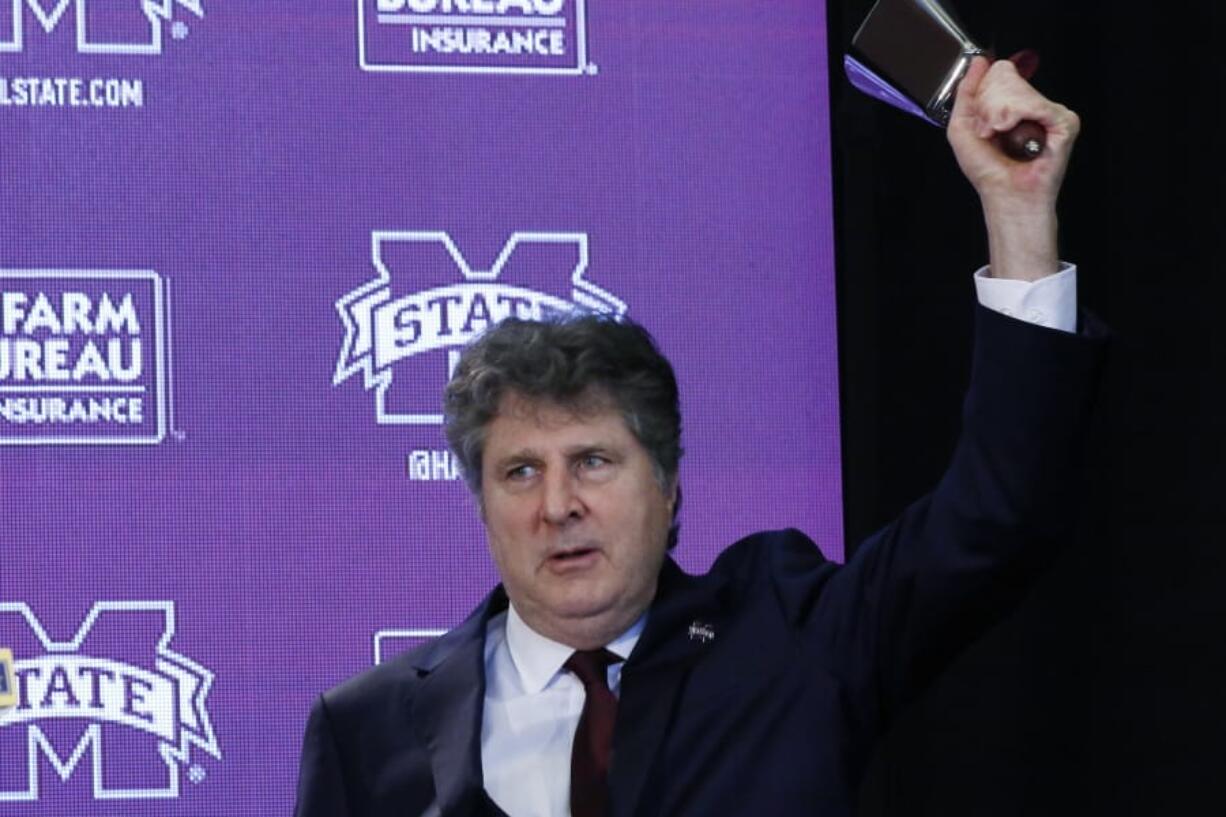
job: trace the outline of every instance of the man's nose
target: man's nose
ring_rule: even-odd
[[[544,483],[544,492],[542,500],[542,515],[548,523],[561,526],[582,517],[584,508],[572,475],[567,470],[557,469],[547,474]]]

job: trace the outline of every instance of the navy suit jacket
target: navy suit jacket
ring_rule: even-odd
[[[860,546],[846,566],[827,562],[810,540],[796,530],[754,534],[729,547],[704,576],[687,576],[671,560],[665,563],[644,632],[623,670],[610,780],[612,815],[851,815],[860,779],[876,742],[897,713],[952,656],[1008,610],[1069,535],[1075,512],[1079,452],[1093,401],[1103,344],[1094,331],[1074,335],[1036,327],[979,308],[971,383],[963,409],[963,429],[950,466],[934,491]],[[307,726],[298,791],[298,817],[330,817],[499,814],[482,790],[480,739],[484,691],[484,637],[487,620],[507,604],[498,587],[463,624],[443,637],[342,684],[319,698]]]

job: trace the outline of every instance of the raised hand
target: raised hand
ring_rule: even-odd
[[[1081,123],[1076,114],[1064,106],[1046,99],[1018,74],[1016,67],[1009,61],[990,62],[980,56],[974,60],[958,88],[947,133],[961,169],[979,195],[987,224],[993,277],[1034,280],[1058,271],[1056,201]],[[1038,123],[1046,132],[1046,146],[1042,154],[1031,161],[1018,161],[1005,154],[998,137],[1026,119]]]

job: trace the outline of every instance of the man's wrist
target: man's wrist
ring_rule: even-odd
[[[1058,226],[1055,209],[1048,207],[992,210],[984,207],[984,220],[987,226],[990,277],[1027,281],[1034,281],[1060,272],[1060,257],[1056,245]]]

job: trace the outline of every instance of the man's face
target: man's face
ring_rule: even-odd
[[[581,650],[602,646],[629,627],[651,602],[666,548],[676,490],[663,490],[656,478],[650,456],[628,428],[620,412],[611,404],[578,414],[549,402],[533,402],[513,393],[503,397],[497,417],[488,425],[483,457],[482,506],[491,551],[511,602],[526,622],[543,635]]]

